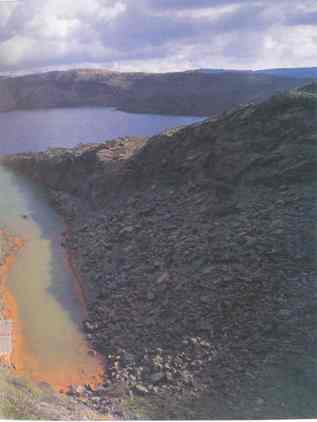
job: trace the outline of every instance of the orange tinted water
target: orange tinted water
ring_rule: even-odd
[[[103,375],[103,365],[101,357],[92,353],[81,329],[81,323],[85,315],[85,309],[80,296],[76,279],[67,260],[65,251],[61,245],[61,237],[65,227],[61,219],[48,204],[45,195],[42,190],[9,171],[0,167],[0,226],[4,225],[24,240],[24,245],[19,251],[15,261],[6,277],[6,301],[14,323],[14,347],[12,358],[17,371],[37,380],[49,383],[59,388],[64,388],[71,384],[99,384]]]

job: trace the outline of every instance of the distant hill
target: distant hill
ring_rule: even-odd
[[[304,84],[306,80],[247,72],[227,71],[216,70],[208,72],[204,71],[192,71],[160,74],[134,73],[121,73],[104,70],[80,69],[82,70],[58,71],[39,74],[0,79],[0,111],[7,111],[21,109],[32,109],[58,107],[99,106],[108,106],[131,112],[206,116],[220,113],[239,105],[251,102],[257,103],[279,91],[284,91]]]
[[[242,73],[246,74],[249,73],[253,73],[253,71],[249,69],[242,70],[234,69],[210,68],[212,69],[204,68],[199,68],[201,69],[192,70],[195,72],[208,74],[212,74],[231,73]]]
[[[265,69],[256,71],[257,74],[263,74],[275,76],[289,77],[296,78],[303,78],[312,79],[317,78],[317,67],[312,67],[308,68],[285,68],[269,69]]]
[[[199,69],[195,71],[197,72],[207,74],[231,73],[235,72],[236,73],[264,75],[295,78],[304,79],[313,79],[317,78],[317,67],[312,67],[304,68],[298,67],[300,68],[281,68],[263,69],[254,71],[249,69],[244,70],[222,69]]]

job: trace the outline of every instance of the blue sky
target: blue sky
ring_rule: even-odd
[[[78,67],[105,67],[109,69],[124,71],[169,71],[203,67],[224,68],[254,68],[305,66],[317,66],[317,2],[309,0],[294,1],[288,0],[150,0],[0,0],[0,72],[15,71],[26,72],[46,69]]]

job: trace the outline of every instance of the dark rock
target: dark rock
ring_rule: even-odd
[[[314,365],[311,361],[317,342],[314,331],[316,312],[314,285],[316,278],[316,191],[314,187],[316,162],[312,141],[317,140],[316,96],[296,91],[272,99],[263,104],[244,106],[225,115],[188,127],[176,129],[143,141],[128,139],[67,150],[3,158],[2,162],[40,179],[47,185],[61,213],[69,220],[70,232],[68,242],[76,244],[75,263],[82,277],[89,315],[84,327],[91,347],[107,357],[109,389],[123,384],[136,394],[156,393],[173,397],[208,397],[213,405],[207,416],[254,416],[254,409],[269,409],[265,416],[313,416],[317,411],[316,400],[308,393],[314,384],[306,371]],[[286,404],[282,409],[278,400],[282,396]]]
[[[159,383],[163,381],[165,377],[165,374],[163,373],[155,373],[150,376],[150,381],[154,384],[155,384]]]

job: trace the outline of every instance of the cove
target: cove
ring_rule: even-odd
[[[65,250],[61,246],[62,233],[65,229],[62,219],[49,205],[44,191],[29,181],[0,166],[0,227],[5,227],[24,241],[24,245],[20,250],[14,265],[7,276],[6,285],[16,304],[16,311],[14,316],[15,334],[12,358],[17,371],[35,380],[48,383],[59,388],[63,388],[71,384],[90,384],[95,385],[101,380],[103,369],[101,358],[92,353],[81,329],[81,323],[85,315],[85,307],[81,299],[78,284],[70,268]]]
[[[177,126],[186,125],[204,120],[200,117],[141,114],[132,114],[109,108],[98,107],[85,107],[81,108],[67,108],[43,110],[21,111],[14,111],[6,113],[0,113],[0,126],[1,130],[0,143],[0,154],[6,154],[22,152],[35,152],[47,149],[49,147],[72,147],[82,143],[94,143],[125,136],[134,136],[147,137]]]

